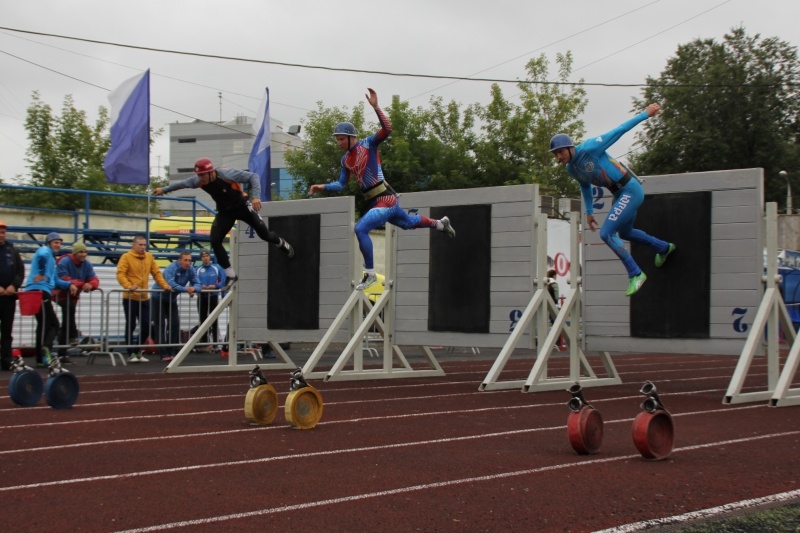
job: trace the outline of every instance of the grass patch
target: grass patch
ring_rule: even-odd
[[[800,503],[765,509],[719,520],[697,523],[674,530],[683,533],[751,533],[755,532],[794,533],[800,532]]]

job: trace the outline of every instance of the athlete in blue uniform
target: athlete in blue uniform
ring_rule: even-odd
[[[384,179],[378,148],[380,143],[388,137],[392,130],[389,120],[379,106],[376,92],[370,88],[367,100],[377,114],[381,127],[374,135],[356,142],[356,130],[352,123],[344,122],[336,125],[333,134],[339,147],[346,152],[341,159],[341,171],[338,181],[325,184],[314,184],[310,186],[309,195],[320,191],[339,192],[345,188],[351,174],[355,177],[365,198],[369,203],[370,209],[358,222],[354,228],[364,260],[365,273],[361,283],[356,286],[356,290],[364,290],[376,282],[377,278],[374,270],[372,242],[369,235],[370,231],[383,225],[387,222],[406,230],[426,227],[444,232],[450,237],[455,237],[455,232],[447,216],[437,220],[418,215],[409,215],[400,206],[396,194]]]
[[[609,156],[606,150],[637,124],[660,112],[660,104],[652,103],[642,112],[606,134],[587,140],[576,147],[567,134],[557,134],[550,140],[550,150],[560,164],[564,164],[568,173],[579,183],[586,214],[586,222],[591,230],[595,231],[597,223],[593,215],[593,203],[592,186],[605,187],[613,194],[613,203],[601,228],[600,237],[618,256],[627,270],[630,282],[625,296],[630,296],[637,292],[646,280],[646,276],[629,253],[621,239],[651,246],[656,250],[655,265],[660,268],[675,249],[675,245],[661,240],[633,227],[637,211],[644,199],[644,191],[636,176],[622,163]]]

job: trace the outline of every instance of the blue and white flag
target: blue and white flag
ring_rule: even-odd
[[[256,135],[248,161],[249,170],[259,176],[261,188],[261,201],[271,201],[271,163],[270,140],[269,95],[269,90],[267,86],[265,96],[261,104],[253,125],[253,128]]]
[[[111,105],[110,132],[110,147],[105,158],[104,167],[108,183],[147,185],[150,180],[149,150],[150,146],[150,69],[143,73],[127,80],[108,96]]]

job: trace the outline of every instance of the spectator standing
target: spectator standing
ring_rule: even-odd
[[[385,181],[378,149],[380,144],[387,139],[392,130],[390,121],[378,104],[377,92],[368,87],[367,101],[375,111],[380,124],[380,129],[372,135],[359,141],[353,123],[345,122],[336,125],[332,134],[338,147],[345,152],[340,163],[341,170],[337,181],[325,184],[312,184],[308,190],[311,195],[321,191],[338,192],[344,190],[351,175],[355,177],[365,199],[369,204],[369,209],[355,225],[354,230],[364,262],[365,273],[361,282],[356,286],[356,290],[364,290],[378,281],[374,268],[373,247],[369,232],[389,222],[402,229],[429,228],[445,232],[450,238],[455,237],[456,233],[447,216],[438,221],[421,215],[410,215],[400,207],[397,195],[390,185]]]
[[[192,299],[202,289],[195,269],[192,265],[192,259],[191,252],[181,252],[178,259],[165,268],[163,276],[172,290],[165,292],[155,292],[153,298],[153,314],[159,345],[174,344],[180,344],[180,317],[178,303],[178,297],[180,293],[188,293]],[[177,353],[178,349],[174,346],[161,346],[159,350],[161,361],[171,361]],[[157,290],[160,286],[156,281],[152,288]]]
[[[99,280],[96,275],[92,264],[87,260],[88,250],[84,243],[78,242],[73,244],[71,253],[63,256],[57,261],[57,274],[60,279],[68,282],[77,288],[77,293],[73,296],[70,291],[56,290],[55,295],[56,303],[61,307],[62,319],[58,338],[60,346],[59,357],[62,364],[73,364],[66,352],[66,345],[77,345],[79,341],[79,332],[76,319],[77,304],[82,293],[89,292],[99,287]]]
[[[194,175],[182,181],[154,190],[153,195],[160,196],[183,188],[200,188],[210,195],[216,202],[217,212],[211,227],[210,238],[212,248],[220,266],[224,268],[227,279],[223,292],[228,290],[239,279],[231,265],[228,253],[223,245],[223,240],[238,219],[251,226],[255,232],[263,241],[271,243],[277,247],[290,258],[294,257],[294,249],[287,241],[269,229],[266,223],[258,214],[261,208],[261,188],[259,176],[252,172],[229,168],[216,168],[210,159],[203,157],[195,162]],[[243,192],[241,184],[249,184],[252,199],[248,201],[248,195]]]
[[[200,255],[202,264],[197,270],[197,276],[201,286],[201,292],[197,301],[197,305],[201,323],[203,323],[217,306],[219,302],[219,290],[226,284],[226,276],[224,270],[218,265],[213,263],[209,250],[202,250]],[[220,343],[218,323],[216,319],[206,332],[201,336],[200,343],[215,342]],[[210,345],[201,348],[202,351],[214,351],[214,347]]]
[[[172,290],[170,286],[166,281],[152,254],[147,251],[146,240],[144,236],[136,236],[133,240],[131,250],[122,255],[118,262],[116,275],[119,284],[127,291],[122,295],[126,326],[125,332],[126,336],[125,341],[127,345],[143,345],[150,335],[150,307],[149,296],[147,289],[150,275],[159,286],[166,291]],[[129,363],[149,362],[144,356],[133,348],[129,348]],[[134,339],[133,335],[138,321],[139,333],[138,339]]]
[[[15,316],[17,293],[22,284],[25,274],[24,264],[19,253],[14,247],[12,243],[6,241],[7,227],[6,223],[0,219],[0,369],[6,371],[11,370],[13,334],[13,325]]]
[[[36,315],[36,343],[35,350],[37,367],[45,367],[49,365],[52,348],[59,331],[59,322],[52,305],[52,294],[55,289],[67,290],[74,297],[77,293],[77,287],[57,277],[56,262],[56,257],[62,246],[63,240],[59,234],[55,232],[47,233],[45,240],[46,244],[38,249],[32,258],[29,275],[25,287],[25,291],[39,291],[42,295],[42,304]]]

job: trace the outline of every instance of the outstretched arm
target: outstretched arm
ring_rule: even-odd
[[[656,103],[651,103],[644,111],[633,117],[614,129],[594,139],[601,150],[605,151],[625,134],[638,124],[654,116],[659,113],[661,109],[660,105]]]

